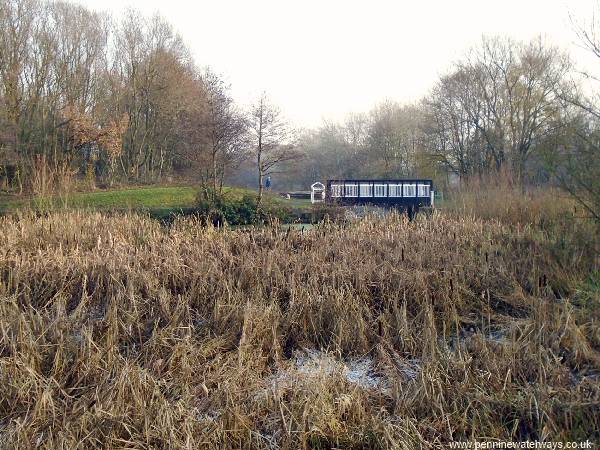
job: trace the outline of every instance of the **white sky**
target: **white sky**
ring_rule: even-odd
[[[348,113],[367,111],[386,98],[406,102],[415,101],[428,92],[439,75],[447,71],[451,63],[460,57],[485,34],[498,34],[526,40],[542,33],[548,41],[570,51],[575,61],[589,68],[594,61],[576,45],[569,19],[569,12],[581,18],[591,15],[594,0],[416,0],[409,1],[297,0],[213,0],[209,1],[155,0],[78,0],[92,9],[110,11],[117,17],[128,5],[149,15],[157,11],[171,22],[190,48],[199,66],[208,65],[231,83],[233,95],[241,105],[246,105],[264,89],[296,126],[314,127],[326,120],[342,120]]]

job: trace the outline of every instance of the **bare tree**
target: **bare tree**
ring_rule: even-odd
[[[558,49],[544,44],[542,40],[536,39],[528,43],[519,43],[509,39],[485,38],[481,45],[472,50],[465,59],[457,63],[453,72],[440,80],[427,102],[430,107],[430,115],[437,123],[433,129],[441,140],[439,149],[446,157],[446,163],[459,173],[466,175],[492,170],[499,170],[508,163],[517,179],[523,180],[526,163],[537,144],[553,133],[562,107],[557,92],[571,68],[569,59]]]
[[[91,135],[110,130],[114,131],[91,141],[105,140],[92,172],[97,176],[113,179],[119,173],[122,178],[158,181],[173,168],[183,141],[189,141],[191,131],[179,126],[181,117],[202,113],[195,118],[204,137],[203,146],[207,146],[209,135],[212,140],[213,158],[201,167],[209,171],[214,186],[221,185],[225,172],[235,163],[241,145],[233,128],[243,128],[244,121],[228,95],[219,97],[222,86],[204,87],[211,79],[200,79],[187,47],[169,24],[159,16],[148,18],[132,10],[128,11],[120,21],[113,22],[107,14],[93,12],[82,6],[59,0],[1,0],[0,5],[0,127],[0,159],[19,163],[17,182],[23,187],[21,175],[34,168],[32,162],[42,155],[46,164],[60,166],[65,163],[83,166],[88,162],[87,144],[83,145],[74,137],[74,127],[84,130],[82,117],[99,130],[86,129]],[[117,130],[125,130],[125,121],[128,125],[122,137]],[[209,106],[212,91],[216,100]],[[213,121],[208,119],[212,108]]]
[[[600,76],[587,72],[581,72],[584,76],[583,80],[575,79],[567,86],[559,86],[558,95],[564,102],[561,120],[561,127],[549,141],[545,154],[548,168],[558,181],[561,187],[571,195],[585,210],[593,218],[600,224],[600,99],[595,84],[600,80]],[[598,58],[600,58],[600,36],[598,30],[600,26],[600,2],[596,4],[588,19],[580,20],[571,15],[572,27],[581,45]]]
[[[194,69],[188,49],[169,24],[158,15],[148,20],[133,11],[129,11],[115,33],[115,70],[118,75],[118,82],[113,85],[119,90],[115,99],[120,110],[130,116],[130,126],[124,142],[124,151],[120,159],[123,175],[137,179],[159,180],[173,157],[171,150],[176,147],[178,139],[174,132],[179,113],[193,100],[189,94],[189,89],[195,76]]]
[[[248,145],[246,133],[246,123],[242,114],[236,107],[232,98],[229,94],[229,89],[220,77],[207,69],[202,77],[206,94],[206,103],[203,126],[206,132],[206,140],[209,159],[209,169],[213,192],[222,191],[223,180],[227,169],[236,165],[243,157]]]
[[[31,132],[31,123],[28,119],[36,110],[38,95],[44,86],[46,74],[44,70],[49,48],[45,37],[46,25],[42,16],[42,5],[35,0],[7,0],[0,3],[0,84],[5,107],[3,113],[12,135],[10,140],[13,145],[13,149],[20,157],[30,153],[31,148],[28,144],[28,139]]]
[[[185,161],[199,180],[207,194],[221,194],[225,175],[230,170],[234,169],[246,155],[249,145],[245,117],[238,109],[229,93],[229,88],[222,79],[207,68],[203,73],[198,73],[193,87],[189,92],[191,102],[179,113],[178,124],[178,130],[181,140],[178,146],[178,156]]]
[[[425,146],[432,158],[440,161],[447,171],[456,174],[462,178],[489,170],[491,166],[490,147],[485,144],[480,130],[476,125],[476,121],[482,120],[483,110],[482,102],[472,94],[470,76],[463,70],[458,70],[449,75],[443,76],[428,96],[423,100],[424,118],[422,125],[422,129],[425,135]]]
[[[264,179],[268,176],[275,173],[283,163],[299,159],[301,155],[297,150],[293,131],[283,117],[279,108],[272,104],[264,91],[248,113],[248,127],[253,140],[253,146],[255,151],[258,180],[257,210],[260,207],[263,195]]]
[[[395,102],[387,101],[380,104],[370,112],[369,119],[367,146],[375,164],[370,166],[371,172],[386,177],[408,176],[415,172],[416,155],[420,151],[422,138],[419,123],[420,111],[413,105],[401,105]]]

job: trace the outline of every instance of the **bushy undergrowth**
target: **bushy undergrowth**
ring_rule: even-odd
[[[292,211],[288,208],[278,205],[269,199],[265,199],[259,209],[257,206],[256,196],[251,194],[245,194],[240,197],[217,192],[207,189],[201,189],[196,198],[196,211],[203,220],[217,226],[221,226],[225,224],[234,225],[245,225],[275,221],[284,222],[288,222],[292,220]]]
[[[592,247],[575,240],[561,252],[555,252],[555,240],[537,226],[523,226],[496,220],[436,213],[410,222],[398,215],[341,225],[327,223],[307,233],[274,229],[218,230],[184,218],[167,228],[150,219],[134,215],[111,217],[97,213],[53,213],[41,218],[25,215],[0,219],[0,445],[13,448],[446,448],[449,441],[468,439],[600,440],[600,351],[596,255]],[[319,351],[335,363],[322,370],[307,370],[300,362],[304,353]],[[355,361],[368,361],[369,382],[361,383],[343,368]]]

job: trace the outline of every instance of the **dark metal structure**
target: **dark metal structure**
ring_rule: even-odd
[[[347,179],[345,180],[328,180],[325,186],[321,183],[315,183],[311,186],[312,190],[311,198],[313,202],[323,201],[345,205],[373,205],[387,207],[393,207],[416,211],[421,207],[434,207],[434,195],[432,179]]]

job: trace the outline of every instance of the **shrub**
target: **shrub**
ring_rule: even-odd
[[[257,208],[256,199],[252,194],[245,194],[237,199],[233,194],[217,192],[211,189],[202,188],[198,193],[196,202],[197,212],[200,217],[207,223],[211,223],[217,227],[226,223],[230,225],[246,225],[256,223],[264,223],[276,221],[284,222],[288,222],[292,220],[292,215],[290,210],[273,202],[264,201],[259,211]]]

